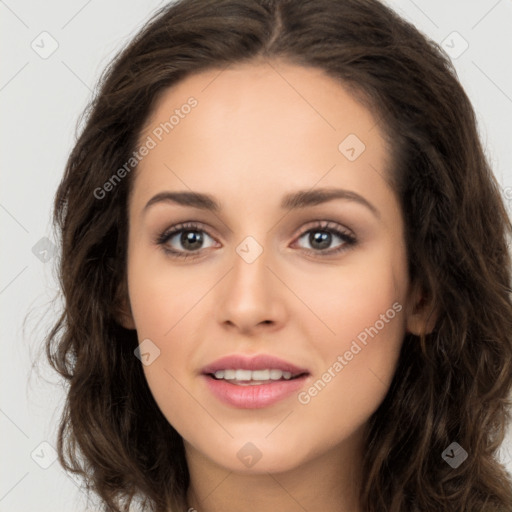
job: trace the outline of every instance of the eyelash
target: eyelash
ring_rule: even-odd
[[[329,221],[325,221],[313,226],[301,233],[296,239],[300,239],[309,233],[317,231],[336,235],[344,241],[345,243],[335,250],[322,250],[304,249],[309,253],[313,253],[322,257],[326,257],[343,252],[354,246],[357,242],[355,236],[346,230],[341,230],[336,226],[340,226]],[[180,258],[184,259],[197,257],[201,250],[195,251],[177,251],[166,246],[167,242],[176,234],[189,231],[206,233],[209,237],[213,239],[203,228],[201,224],[194,222],[188,222],[176,225],[166,230],[156,237],[156,243],[161,246],[164,252],[172,257]]]

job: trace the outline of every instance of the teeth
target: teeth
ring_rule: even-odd
[[[274,370],[270,370],[270,379],[276,380],[281,378],[282,374],[282,371],[273,369]]]
[[[266,369],[268,370],[262,370],[252,371],[252,380],[269,380],[270,378],[270,370]]]
[[[260,381],[278,380],[282,379],[289,380],[292,376],[292,372],[284,371],[277,369],[269,369],[250,371],[252,370],[236,369],[227,369],[225,370],[219,370],[214,373],[216,379],[232,380],[237,381],[255,381],[262,382]]]
[[[252,380],[252,371],[248,370],[237,369],[235,373],[235,379],[237,380],[241,380],[245,381]]]

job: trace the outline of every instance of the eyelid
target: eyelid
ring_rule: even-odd
[[[312,229],[324,230],[329,230],[338,231],[351,236],[355,237],[354,232],[350,229],[336,221],[333,221],[325,219],[317,219],[319,220],[310,221],[306,225],[301,227],[294,237],[300,237]]]

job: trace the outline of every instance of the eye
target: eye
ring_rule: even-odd
[[[213,240],[197,223],[191,222],[174,226],[160,235],[157,239],[157,244],[162,245],[165,252],[174,256],[183,258],[194,257],[196,253],[205,248],[203,245],[206,237]],[[181,246],[181,248],[175,249],[176,245]]]
[[[350,231],[342,227],[337,224],[327,221],[316,225],[304,232],[299,236],[298,240],[305,239],[311,248],[306,248],[307,252],[322,256],[332,255],[343,251],[356,244],[356,238]],[[333,242],[337,237],[341,242],[338,247],[329,249]]]

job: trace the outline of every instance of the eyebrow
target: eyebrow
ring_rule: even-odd
[[[352,191],[335,188],[321,188],[323,189],[305,190],[300,190],[284,195],[281,204],[282,209],[294,210],[324,203],[337,199],[352,201],[364,206],[368,209],[378,218],[380,218],[380,213],[377,208],[362,196]],[[210,211],[218,213],[221,209],[221,207],[214,197],[208,194],[190,191],[180,191],[174,192],[166,191],[157,194],[150,199],[145,206],[142,213],[144,213],[152,206],[159,203],[173,203],[181,205]]]

